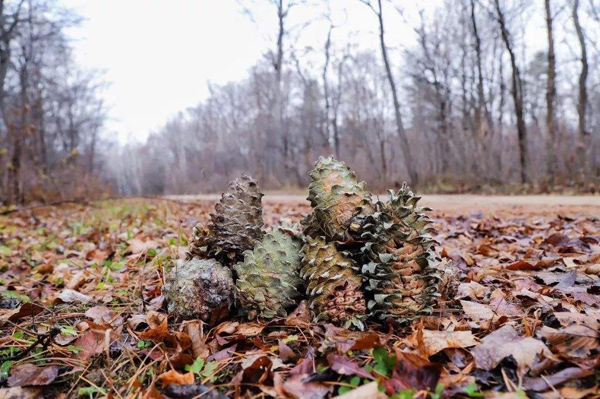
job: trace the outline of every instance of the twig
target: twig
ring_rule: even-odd
[[[29,347],[22,351],[14,355],[4,357],[0,358],[0,363],[8,361],[13,361],[18,360],[24,357],[40,344],[41,344],[44,351],[46,350],[48,346],[52,343],[55,337],[59,334],[61,330],[56,327],[51,329],[48,333],[40,335],[38,337]]]

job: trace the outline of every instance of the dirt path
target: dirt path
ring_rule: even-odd
[[[473,195],[424,195],[421,204],[431,207],[437,212],[447,213],[466,213],[475,212],[517,214],[523,213],[534,214],[555,213],[559,214],[566,213],[580,213],[600,218],[600,196],[567,196],[541,195],[519,196],[495,196]],[[308,203],[304,195],[266,194],[263,201],[268,204],[304,205]],[[188,196],[174,196],[168,197],[186,201],[216,201],[220,196],[216,194]]]

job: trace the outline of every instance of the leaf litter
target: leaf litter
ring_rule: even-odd
[[[305,301],[286,318],[265,322],[233,319],[211,327],[198,320],[181,322],[168,318],[161,293],[164,271],[175,260],[184,257],[189,233],[198,220],[205,220],[213,203],[140,200],[100,202],[88,206],[70,205],[23,212],[0,218],[0,246],[8,249],[0,253],[0,397],[21,398],[37,397],[184,398],[272,397],[295,398],[396,398],[491,397],[510,397],[571,398],[598,397],[600,297],[600,219],[580,212],[547,215],[514,211],[498,215],[457,210],[432,214],[442,255],[462,270],[456,298],[406,326],[369,324],[363,332],[312,322]],[[284,218],[299,219],[310,210],[305,203],[283,202],[264,206],[267,226]]]

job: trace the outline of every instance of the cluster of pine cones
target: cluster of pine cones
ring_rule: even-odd
[[[313,211],[302,223],[302,228],[276,227],[266,234],[263,229],[261,200],[262,196],[255,181],[246,176],[232,182],[217,204],[207,227],[199,225],[194,228],[186,261],[181,261],[165,277],[164,293],[170,313],[182,318],[199,318],[209,323],[214,323],[235,312],[251,319],[283,317],[304,298],[308,299],[309,306],[316,320],[323,320],[347,327],[354,326],[362,329],[367,318],[392,319],[402,322],[432,311],[439,301],[452,296],[457,282],[457,269],[438,258],[435,253],[429,218],[423,212],[428,210],[417,205],[418,199],[405,184],[398,192],[390,191],[388,201],[375,200],[365,186],[344,163],[330,157],[319,159],[310,175],[309,198]]]

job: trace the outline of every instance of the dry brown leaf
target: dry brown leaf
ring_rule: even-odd
[[[552,349],[554,353],[569,358],[584,358],[590,355],[591,351],[599,348],[599,343],[600,335],[597,330],[581,325],[573,324],[559,330],[544,326],[539,330],[539,335],[544,338]]]
[[[473,300],[482,299],[488,295],[490,291],[490,289],[474,281],[470,281],[469,283],[460,283],[458,287],[457,292],[456,298],[469,298]]]
[[[506,325],[483,338],[481,344],[475,347],[471,352],[475,359],[478,368],[486,370],[490,370],[494,368],[505,358],[512,355],[518,365],[519,372],[523,373],[529,370],[533,364],[543,356],[552,358],[552,354],[542,341],[529,337],[521,337],[514,329],[511,325]]]
[[[165,318],[162,323],[158,326],[150,329],[146,331],[139,333],[139,337],[143,340],[150,340],[156,343],[164,343],[167,347],[171,347],[173,348],[177,346],[177,340],[174,334],[171,333],[168,328],[167,319]]]
[[[82,349],[74,356],[82,360],[88,360],[94,356],[102,353],[105,347],[105,341],[106,333],[102,331],[90,330],[78,337],[73,346],[75,347],[79,347]]]
[[[490,245],[486,244],[482,244],[477,247],[477,252],[485,256],[492,257],[496,257],[499,255],[499,251],[495,248]]]
[[[477,340],[473,335],[471,331],[442,331],[422,330],[422,335],[417,332],[411,336],[414,339],[423,340],[421,348],[424,348],[425,353],[422,354],[429,357],[447,348],[466,348],[474,346],[478,344]]]
[[[0,399],[38,399],[43,396],[41,396],[41,389],[37,388],[11,387],[13,388],[4,388],[0,389]]]
[[[159,247],[159,243],[155,241],[151,240],[144,241],[137,238],[135,238],[128,241],[127,242],[129,245],[125,253],[130,253],[133,255],[139,255],[145,252],[150,249],[155,249]]]
[[[330,393],[331,388],[319,382],[311,381],[306,381],[308,375],[293,375],[283,383],[283,389],[287,395],[295,399],[321,399],[326,397]]]
[[[182,374],[174,370],[170,370],[161,374],[157,377],[157,381],[160,382],[161,386],[164,387],[168,385],[174,384],[178,385],[193,384],[195,380],[192,370],[185,374]]]
[[[64,303],[88,303],[94,299],[90,296],[71,289],[64,289],[57,297],[55,301],[60,301]]]
[[[473,320],[477,321],[484,320],[491,320],[494,316],[493,310],[489,307],[483,304],[475,302],[462,300],[460,302],[465,313],[469,317]]]
[[[192,347],[192,351],[195,358],[201,357],[199,358],[206,359],[210,355],[210,351],[208,345],[206,345],[202,331],[202,326],[200,321],[189,321],[184,323],[184,328],[191,341]]]
[[[7,381],[9,387],[32,386],[44,386],[52,383],[58,375],[59,368],[56,366],[39,367],[32,364],[23,364],[12,367],[11,374]]]
[[[335,396],[333,399],[385,399],[388,397],[384,393],[379,390],[378,384],[375,380],[373,382],[360,386],[342,395]]]
[[[118,326],[123,324],[123,319],[121,315],[115,311],[111,310],[104,306],[96,306],[89,309],[85,312],[85,316],[91,318],[94,323],[101,325],[110,325],[114,327]]]

